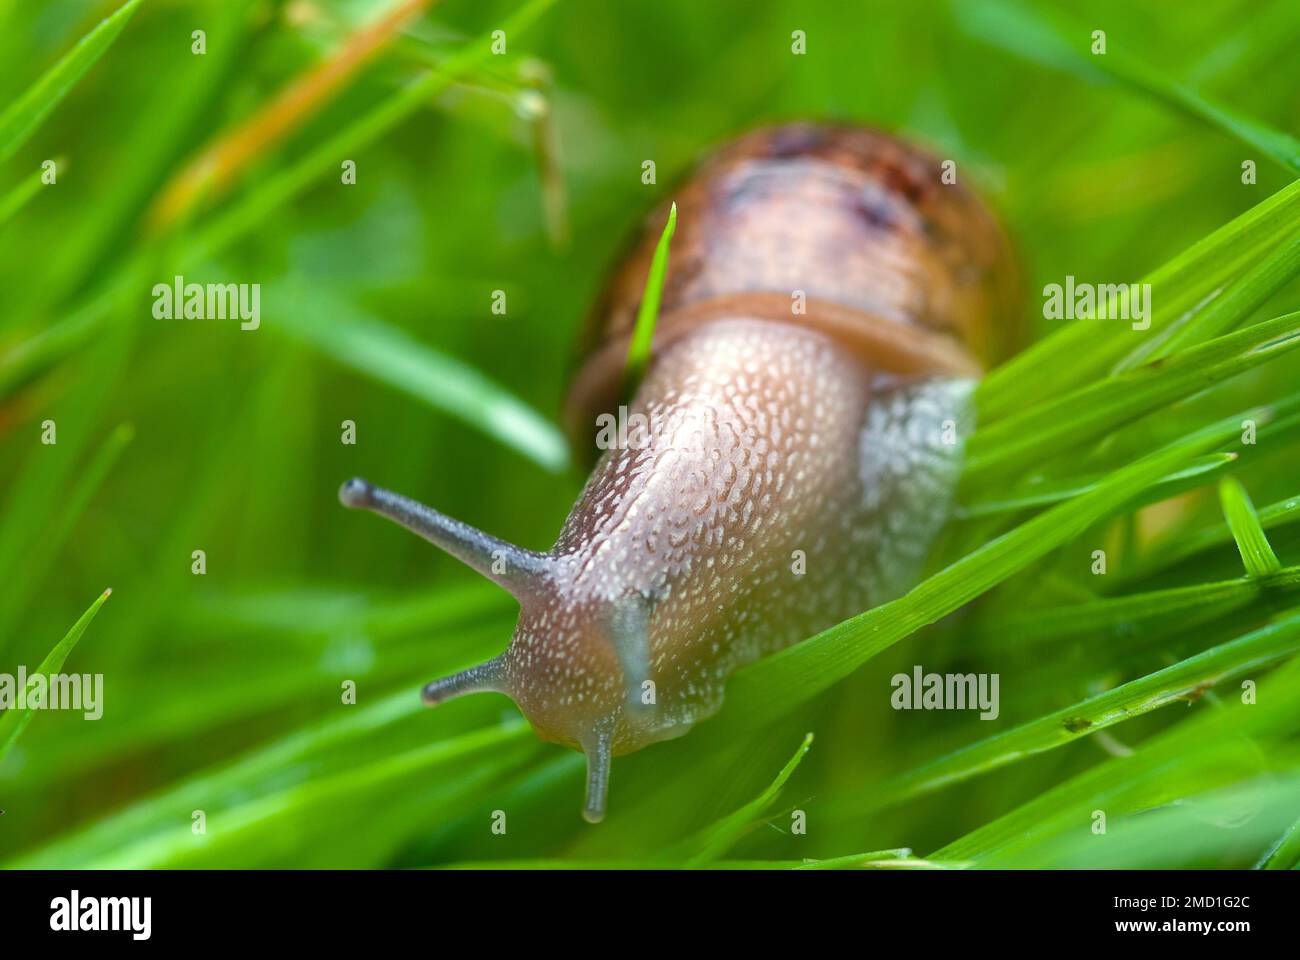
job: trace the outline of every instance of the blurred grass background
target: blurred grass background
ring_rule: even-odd
[[[59,161],[58,184],[34,191],[0,229],[0,669],[37,664],[97,594],[114,589],[66,668],[105,675],[105,718],[40,714],[0,766],[0,862],[31,865],[416,865],[529,858],[688,862],[696,833],[757,797],[812,729],[818,737],[781,799],[810,812],[807,836],[791,836],[787,816],[721,845],[731,858],[785,862],[899,847],[980,859],[961,839],[1057,789],[1087,815],[1105,791],[1085,778],[1138,742],[1156,769],[1191,710],[1210,729],[1217,694],[1127,722],[1107,751],[1092,737],[914,801],[881,810],[869,799],[882,783],[929,759],[1166,666],[1223,639],[1212,630],[1101,629],[1031,641],[999,629],[1008,610],[1102,595],[1085,570],[1095,543],[1128,543],[1136,557],[1218,521],[1213,486],[1086,536],[1000,588],[986,603],[902,644],[764,731],[724,742],[697,734],[614,763],[609,822],[592,829],[578,819],[582,758],[536,741],[506,699],[486,695],[423,712],[419,684],[500,651],[514,623],[513,601],[401,529],[339,508],[338,483],[359,473],[530,549],[550,546],[583,478],[559,462],[553,423],[566,382],[574,335],[625,239],[708,147],[753,124],[811,116],[899,129],[953,160],[999,211],[1022,257],[1028,318],[1046,336],[1037,291],[1069,274],[1093,282],[1132,282],[1293,181],[1295,173],[1225,131],[1138,90],[1037,62],[1006,16],[1042,16],[1082,51],[1095,28],[1156,71],[1280,132],[1300,121],[1299,8],[1288,2],[1002,4],[559,0],[496,56],[454,59],[524,6],[517,2],[449,0],[434,6],[281,141],[267,142],[229,184],[160,232],[150,212],[191,161],[395,4],[381,0],[144,0],[109,50],[0,169],[0,197],[15,195],[48,158]],[[1163,818],[1094,846],[1065,830],[1005,856],[1018,865],[1251,865],[1298,815],[1295,740],[1254,741],[1239,722],[1196,740],[1205,764],[1125,807]],[[119,3],[0,0],[0,105],[11,103]],[[889,710],[889,676],[918,662],[930,670],[1000,672],[1004,709],[999,720]],[[180,272],[188,279],[262,283],[262,329],[242,332],[236,322],[152,320],[150,288]],[[454,66],[457,78],[375,139],[336,156],[297,193],[275,179],[428,71]],[[1298,363],[1287,356],[1161,416],[1157,428],[1192,427],[1294,391]],[[1287,442],[1237,471],[1258,506],[1296,495],[1295,445]],[[1192,567],[1133,582],[1145,588],[1240,577],[1236,548],[1229,539],[1194,554]],[[210,248],[204,231],[236,210],[255,211],[232,243]],[[1293,527],[1269,532],[1283,564],[1300,561]],[[509,403],[499,389],[521,400],[496,435],[479,416]],[[1221,625],[1232,637],[1262,623],[1263,607]],[[1258,315],[1271,317],[1296,300],[1285,286]],[[1290,714],[1260,721],[1276,736],[1292,729]],[[508,834],[489,832],[492,810],[508,811]],[[340,704],[342,681],[357,681],[357,705]],[[794,29],[807,32],[807,55],[790,55]],[[45,419],[57,422],[58,444],[38,442]],[[342,420],[356,421],[357,445],[340,443]],[[356,161],[356,185],[340,183],[339,163]],[[191,31],[206,30],[207,54],[191,53]],[[643,160],[656,161],[658,184],[641,184]],[[206,551],[207,575],[190,573],[195,549]],[[1257,162],[1257,184],[1240,182],[1245,159]],[[507,292],[507,315],[490,311],[496,289]],[[1189,821],[1207,833],[1201,845],[1186,842]],[[206,812],[207,834],[191,832],[195,810]]]

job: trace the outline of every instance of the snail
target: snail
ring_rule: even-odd
[[[358,478],[341,486],[342,504],[373,511],[407,527],[508,590],[521,604],[517,627],[503,654],[423,688],[426,705],[480,690],[510,695],[541,738],[583,750],[587,759],[585,819],[603,818],[611,758],[684,733],[720,707],[727,678],[736,669],[897,595],[914,580],[950,505],[971,420],[969,394],[983,367],[1008,348],[1013,259],[997,222],[974,195],[944,176],[941,162],[905,142],[867,128],[800,123],[750,131],[708,159],[677,195],[679,218],[648,369],[623,413],[627,429],[603,452],[549,552],[525,550]],[[598,430],[623,400],[625,359],[663,216],[662,209],[651,220],[591,314],[563,416],[578,455],[592,460]]]

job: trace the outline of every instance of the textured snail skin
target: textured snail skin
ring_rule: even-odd
[[[610,758],[683,733],[721,706],[726,680],[735,669],[893,597],[911,584],[946,513],[960,465],[960,438],[973,424],[967,399],[980,363],[1000,350],[1011,261],[994,221],[967,191],[941,182],[941,163],[892,138],[865,129],[798,124],[750,133],[719,154],[678,194],[679,222],[651,366],[619,422],[627,428],[614,447],[603,452],[550,552],[524,551],[397,495],[351,480],[340,493],[345,505],[371,508],[417,531],[512,591],[522,606],[514,637],[501,657],[426,687],[426,703],[481,689],[508,693],[543,738],[579,748],[589,756],[586,818],[601,819]],[[579,450],[589,449],[599,423],[617,405],[621,368],[660,219],[655,219],[598,305],[565,415]]]

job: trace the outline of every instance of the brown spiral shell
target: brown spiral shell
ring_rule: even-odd
[[[902,373],[973,373],[1008,354],[1017,341],[1014,264],[1004,232],[978,198],[958,182],[947,183],[943,161],[888,134],[860,127],[798,123],[749,132],[709,158],[675,195],[679,213],[654,342],[656,352],[711,318],[743,316],[807,324],[826,332],[875,367]],[[615,407],[619,398],[622,371],[654,250],[668,212],[666,202],[648,218],[631,250],[598,301],[578,342],[578,365],[564,414],[566,428],[579,451],[588,449],[595,416]],[[805,294],[806,313],[792,313],[794,290]]]

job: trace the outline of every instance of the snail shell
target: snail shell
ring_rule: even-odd
[[[565,412],[566,427],[580,453],[606,446],[553,547],[544,553],[525,551],[363,481],[349,481],[340,493],[345,505],[371,508],[412,528],[506,587],[520,600],[521,614],[509,647],[496,659],[425,687],[426,703],[481,689],[508,693],[544,739],[579,748],[588,756],[587,819],[603,817],[610,758],[683,733],[721,706],[726,680],[735,669],[893,597],[912,582],[946,513],[960,467],[960,439],[973,423],[967,397],[983,363],[1000,356],[1011,343],[1012,260],[1000,229],[971,193],[944,180],[941,162],[894,138],[863,128],[797,124],[752,132],[712,157],[677,196],[679,219],[649,369],[625,410],[617,410],[627,349],[663,215],[653,217],[592,314]]]

